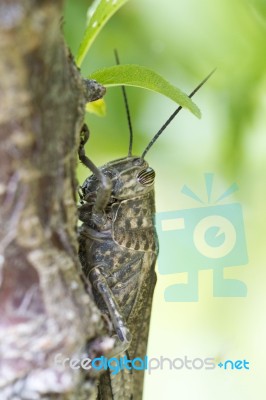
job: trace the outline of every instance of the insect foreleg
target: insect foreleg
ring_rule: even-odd
[[[115,355],[119,354],[125,351],[129,346],[131,342],[131,335],[124,321],[120,311],[116,300],[109,286],[105,277],[102,272],[100,267],[95,267],[90,271],[89,278],[94,287],[98,292],[101,296],[109,312],[113,325],[116,335],[114,336],[115,342],[114,347],[114,351]]]
[[[88,128],[86,124],[84,124],[81,130],[80,137],[80,144],[78,153],[80,161],[88,168],[92,171],[93,174],[97,177],[100,182],[100,186],[97,192],[97,194],[93,208],[93,212],[92,217],[97,226],[103,227],[106,222],[105,208],[108,203],[112,189],[111,180],[103,174],[101,172],[86,155],[84,146],[87,141],[89,137],[89,132]]]

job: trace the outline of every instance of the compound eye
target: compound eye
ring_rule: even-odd
[[[139,172],[139,173],[137,176],[137,178],[140,184],[144,186],[149,186],[153,184],[154,183],[155,175],[155,171],[151,168],[150,167],[146,169]]]

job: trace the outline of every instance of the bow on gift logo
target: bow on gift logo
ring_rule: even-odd
[[[201,203],[202,207],[166,212],[156,213],[156,225],[160,243],[160,250],[158,262],[160,274],[174,274],[187,272],[188,280],[186,284],[174,284],[166,288],[164,296],[166,301],[171,302],[198,301],[198,277],[199,271],[209,269],[213,271],[213,297],[245,297],[247,293],[246,285],[240,280],[225,279],[223,273],[224,267],[231,267],[248,264],[248,259],[241,203],[231,203],[221,204],[222,201],[239,189],[234,182],[226,191],[213,201],[212,197],[213,181],[213,174],[208,173],[204,175],[207,195],[207,204],[185,185],[180,192]]]

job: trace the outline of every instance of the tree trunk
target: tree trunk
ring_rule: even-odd
[[[0,198],[1,205],[0,246],[0,345],[1,351],[0,374],[0,399],[69,399],[92,398],[95,391],[95,380],[87,373],[85,377],[79,370],[56,365],[55,358],[59,353],[61,358],[72,357],[79,352],[86,341],[99,337],[102,333],[100,315],[85,288],[77,253],[77,241],[76,228],[77,218],[75,198],[78,184],[75,175],[77,148],[79,141],[79,132],[84,115],[86,88],[62,39],[60,30],[62,10],[62,0],[2,0],[0,6]]]

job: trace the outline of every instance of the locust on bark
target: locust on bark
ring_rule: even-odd
[[[155,173],[144,158],[151,147],[174,117],[178,114],[182,107],[178,107],[154,137],[140,156],[132,156],[133,136],[125,91],[123,89],[130,129],[130,140],[128,156],[110,162],[99,168],[86,156],[84,146],[89,137],[89,130],[85,124],[81,131],[81,138],[79,150],[79,159],[93,173],[85,181],[81,187],[80,195],[82,204],[79,208],[79,218],[83,223],[79,232],[79,255],[84,273],[91,283],[95,300],[98,307],[111,321],[114,341],[114,349],[112,356],[121,357],[125,356],[131,360],[145,357],[146,352],[153,294],[156,282],[155,265],[159,249],[155,226],[155,202],[154,187]],[[143,375],[144,371],[124,369],[114,376],[109,370],[100,377],[98,393],[98,400],[138,400],[142,398]],[[211,74],[190,94],[191,98],[207,80]]]

